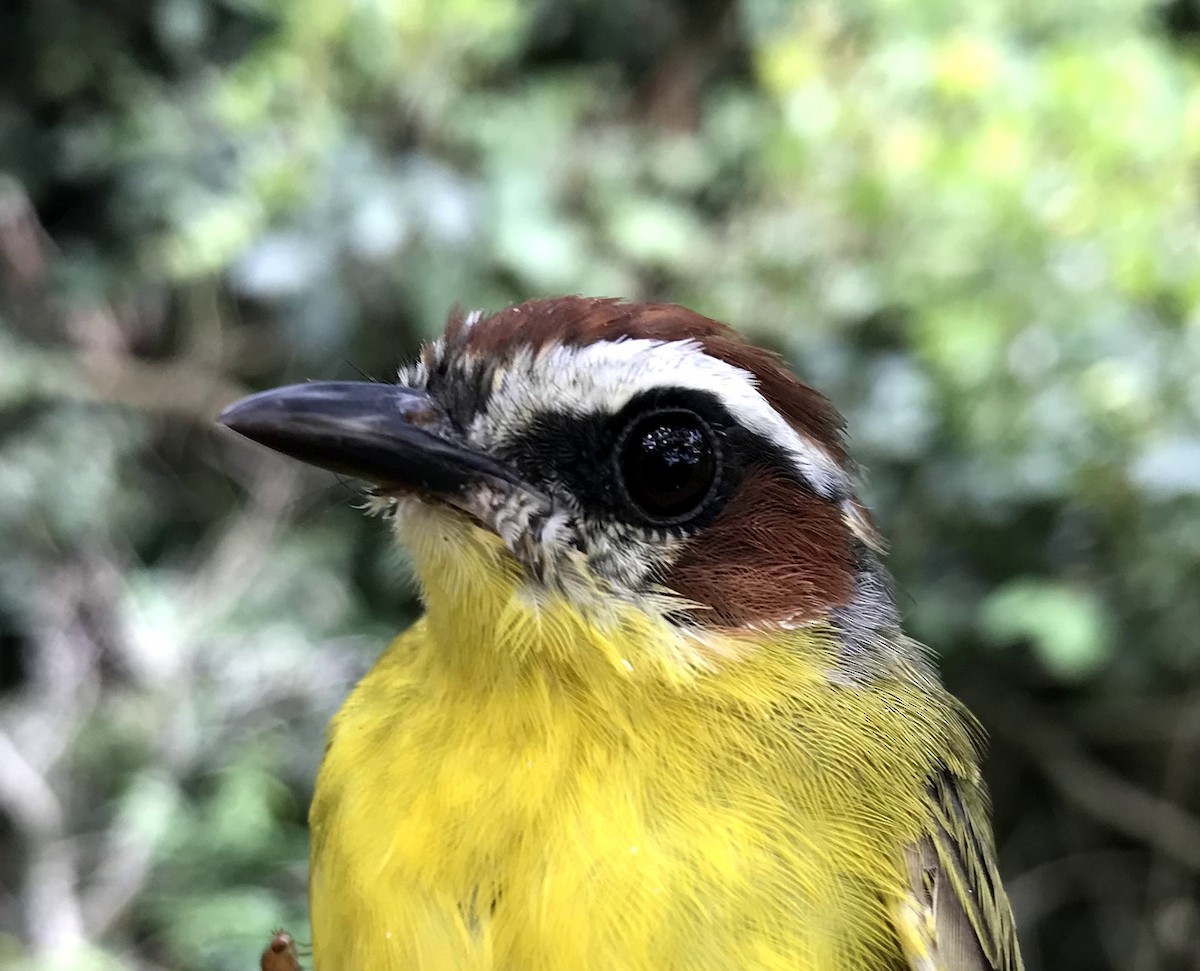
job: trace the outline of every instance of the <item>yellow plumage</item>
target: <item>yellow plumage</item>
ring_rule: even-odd
[[[420,506],[399,520],[425,593],[427,616],[393,644],[336,716],[312,811],[313,851],[311,894],[315,971],[769,971],[864,971],[945,965],[921,962],[934,915],[914,890],[911,855],[932,833],[927,781],[946,771],[981,812],[971,731],[957,704],[923,670],[906,666],[859,681],[833,660],[834,643],[817,628],[766,633],[746,630],[692,640],[659,616],[614,604],[591,615],[542,591],[536,603],[499,539],[449,510]]]

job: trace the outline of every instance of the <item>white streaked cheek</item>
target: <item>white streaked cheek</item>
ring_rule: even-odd
[[[549,515],[542,524],[538,540],[543,546],[551,548],[567,548],[575,542],[576,533],[572,516],[564,511],[558,511]]]

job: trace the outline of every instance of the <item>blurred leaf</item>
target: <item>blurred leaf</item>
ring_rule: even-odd
[[[1200,436],[1178,436],[1150,443],[1136,460],[1132,470],[1133,479],[1148,493],[1158,497],[1200,494]]]
[[[629,257],[645,264],[683,269],[707,242],[707,234],[694,215],[681,205],[675,205],[663,200],[632,197],[615,206],[610,216],[609,231],[613,245]]]
[[[157,906],[164,918],[165,936],[173,952],[190,966],[217,969],[251,967],[269,940],[271,931],[279,920],[279,901],[270,893],[254,887],[241,887],[210,893],[198,898],[176,900],[162,899]]]
[[[1108,660],[1111,652],[1111,618],[1097,597],[1089,592],[1067,584],[1030,578],[1009,581],[985,599],[980,611],[980,626],[985,636],[995,644],[1022,640],[1030,642],[1045,666],[1053,675],[1065,681],[1079,680],[1096,674]]]

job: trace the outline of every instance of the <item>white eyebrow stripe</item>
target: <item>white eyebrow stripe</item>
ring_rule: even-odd
[[[787,455],[814,490],[824,498],[840,499],[851,493],[848,474],[825,448],[790,425],[759,392],[753,373],[707,354],[697,342],[631,338],[579,346],[550,345],[535,352],[526,348],[517,352],[502,373],[497,374],[486,412],[476,418],[470,434],[478,442],[508,441],[522,433],[535,414],[568,410],[577,415],[616,413],[638,394],[662,388],[683,388],[712,394],[747,429],[776,445]]]

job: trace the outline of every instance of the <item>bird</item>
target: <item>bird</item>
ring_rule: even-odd
[[[1011,906],[1000,879],[976,719],[942,684],[929,650],[904,634],[879,532],[861,499],[842,418],[825,397],[731,327],[676,304],[574,296],[526,301],[492,313],[459,311],[393,382],[316,381],[258,392],[231,405],[219,418],[232,431],[288,456],[367,483],[366,506],[387,519],[411,561],[424,609],[419,619],[387,647],[332,720],[310,810],[309,900],[314,971],[1019,971],[1022,965]]]

